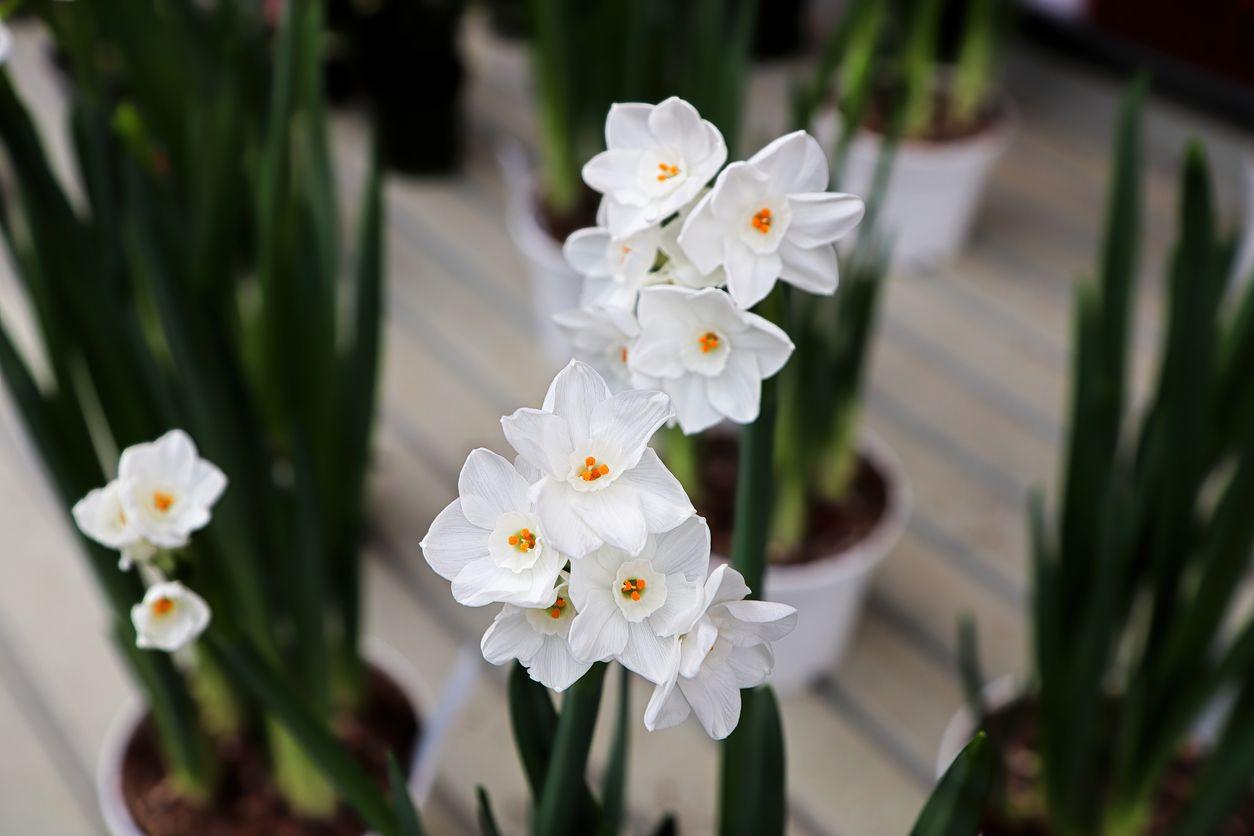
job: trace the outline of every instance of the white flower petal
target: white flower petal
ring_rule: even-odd
[[[527,495],[528,484],[509,461],[495,453],[478,447],[469,454],[459,474],[458,485],[462,511],[467,520],[479,527],[490,531],[503,513],[527,511],[529,506]]]
[[[810,249],[803,249],[793,244],[791,240],[786,239],[781,243],[778,253],[781,264],[779,271],[780,278],[805,291],[820,295],[830,295],[836,291],[839,275],[837,258],[834,247],[830,245],[824,245]]]
[[[756,254],[740,241],[729,237],[725,242],[725,254],[724,265],[727,275],[728,290],[738,306],[746,310],[754,306],[769,294],[781,272],[782,264],[779,253]]]
[[[642,333],[629,350],[628,361],[630,368],[642,374],[657,378],[672,379],[680,377],[684,372],[674,334],[670,333],[664,328],[652,328]]]
[[[683,150],[685,155],[695,160],[705,156],[710,152],[708,137],[703,121],[695,107],[680,98],[672,96],[658,104],[648,116],[648,127],[654,137],[662,143]]]
[[[649,731],[670,728],[681,724],[690,714],[689,704],[677,687],[677,683],[673,674],[667,681],[656,685],[645,711],[644,724]]]
[[[610,391],[604,379],[589,364],[573,359],[552,381],[545,397],[544,410],[552,412],[564,419],[569,429],[569,439],[573,448],[581,448],[586,444],[589,433],[589,423],[596,409],[610,397]]]
[[[737,229],[744,225],[769,194],[769,180],[767,174],[744,162],[736,162],[724,168],[709,196],[711,213],[719,220],[723,237],[731,227]]]
[[[763,379],[772,377],[782,369],[794,350],[794,345],[786,333],[778,326],[766,319],[753,313],[745,312],[745,316],[751,326],[737,337],[735,346],[737,350],[745,350],[753,352],[757,357],[759,372]]]
[[[694,616],[700,612],[702,600],[702,590],[699,581],[688,579],[679,574],[666,575],[667,581],[667,594],[666,601],[647,620],[655,633],[662,636],[680,635],[692,624]]]
[[[801,248],[810,248],[833,243],[849,234],[860,222],[865,212],[865,205],[861,199],[853,195],[838,193],[821,192],[811,193],[789,194],[788,199],[792,214],[787,238]]]
[[[690,583],[703,583],[707,574],[711,548],[709,527],[703,517],[689,516],[682,524],[664,533],[656,535],[656,547],[651,561],[655,569],[667,575],[680,574]]]
[[[709,575],[705,582],[704,593],[706,610],[717,604],[741,600],[747,597],[750,592],[741,573],[727,563],[720,563]]]
[[[777,641],[792,632],[796,625],[797,615],[795,608],[781,603],[750,600],[735,600],[721,605],[727,617],[720,617],[718,623],[720,636],[737,646],[752,646]]]
[[[734,671],[725,664],[706,664],[696,679],[680,679],[679,686],[692,709],[710,737],[717,740],[724,739],[737,725],[741,709],[740,690],[737,686]]]
[[[706,388],[709,399],[714,408],[735,422],[742,424],[749,424],[758,417],[761,395],[761,377],[757,365],[756,357],[753,353],[733,350],[728,357],[722,373],[718,376],[709,378],[706,382]]]
[[[628,390],[614,395],[597,405],[592,414],[589,429],[589,435],[617,447],[622,452],[621,467],[628,468],[635,466],[653,434],[673,416],[673,409],[669,396],[659,391]]]
[[[658,637],[647,621],[628,624],[628,639],[623,649],[616,657],[620,663],[630,670],[654,683],[665,681],[673,669],[677,667],[679,654],[679,640],[675,637]]]
[[[715,409],[710,401],[707,391],[705,377],[686,375],[674,380],[662,380],[661,384],[666,392],[671,396],[682,431],[688,435],[699,433],[723,421],[724,416]]]
[[[593,594],[586,599],[584,608],[580,610],[572,621],[568,638],[575,657],[581,660],[591,662],[607,660],[622,652],[628,641],[629,635],[628,624],[606,590],[603,595]]]
[[[606,145],[610,148],[626,148],[645,149],[653,146],[655,142],[649,123],[650,114],[655,109],[651,105],[640,103],[613,103],[606,120]]]
[[[735,647],[727,654],[724,663],[732,675],[735,685],[741,689],[756,687],[765,683],[774,665],[773,653],[769,645],[762,644],[748,647]]]
[[[711,195],[707,194],[696,206],[684,222],[678,238],[678,243],[685,255],[702,274],[709,274],[718,268],[723,260],[724,236],[722,223],[714,216],[710,206]]]
[[[428,532],[420,544],[424,558],[434,571],[442,577],[451,581],[469,564],[489,555],[487,540],[489,531],[474,525],[466,517],[462,509],[462,501],[458,499],[447,505],[433,521]]]
[[[570,429],[565,419],[550,412],[528,408],[520,408],[511,415],[501,418],[504,435],[515,451],[548,474],[558,478],[565,478],[570,466],[570,455],[573,449]]]
[[[542,645],[526,665],[532,679],[559,693],[566,689],[585,674],[593,663],[581,661],[575,657],[567,640],[558,635],[548,635],[543,638]]]
[[[576,272],[588,277],[607,277],[611,275],[611,268],[606,256],[610,240],[609,230],[599,227],[579,229],[567,237],[563,247],[563,253],[568,263]]]
[[[800,192],[821,192],[827,189],[829,182],[828,168],[826,156],[817,141],[804,131],[795,131],[773,141],[749,159],[748,163],[767,175],[770,192],[777,194],[790,194]]]
[[[521,660],[530,659],[540,648],[543,643],[544,637],[532,629],[526,618],[524,610],[507,604],[500,611],[481,639],[481,650],[485,660],[494,665],[502,665],[516,659]]]
[[[592,492],[571,492],[570,499],[572,510],[598,538],[610,545],[632,554],[637,554],[644,548],[649,532],[648,524],[635,489],[623,481],[621,475],[616,482],[603,490]]]
[[[583,520],[574,510],[573,505],[577,493],[564,483],[547,477],[532,487],[532,492],[535,504],[535,511],[548,542],[561,552],[576,560],[601,546],[604,542]]]
[[[596,155],[583,166],[582,175],[584,182],[595,191],[605,194],[613,194],[619,202],[630,202],[633,206],[643,202],[644,197],[637,189],[635,172],[638,165],[641,151],[625,149],[610,149]]]
[[[694,514],[695,510],[681,484],[665,466],[652,448],[646,448],[637,466],[621,475],[619,480],[634,487],[649,532],[669,532]],[[663,569],[664,573],[675,570]],[[706,552],[708,557],[708,534]]]

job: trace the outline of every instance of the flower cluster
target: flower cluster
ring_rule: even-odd
[[[794,348],[787,335],[770,321],[747,311],[769,294],[778,278],[811,293],[832,294],[839,280],[834,243],[851,231],[863,217],[864,203],[856,196],[828,192],[828,162],[818,143],[802,130],[777,139],[749,159],[723,167],[728,152],[721,134],[688,103],[673,97],[657,105],[615,104],[606,124],[607,149],[587,163],[582,174],[587,185],[603,195],[596,227],[575,231],[564,244],[566,260],[587,280],[579,309],[558,314],[556,321],[570,339],[575,356],[594,365],[619,388],[660,389],[671,397],[683,432],[697,433],[725,419],[740,423],[753,422],[759,412],[761,381],[779,372]]]
[[[201,597],[177,581],[166,580],[159,556],[187,545],[191,535],[209,522],[211,509],[226,487],[227,479],[217,467],[200,457],[192,439],[182,430],[172,430],[155,441],[126,448],[119,460],[116,480],[91,491],[73,506],[72,515],[81,532],[97,542],[121,553],[119,567],[124,570],[139,562],[148,588],[143,601],[131,608],[138,646],[174,652],[195,639],[208,625],[211,610]]]
[[[614,659],[658,687],[645,722],[651,728],[675,724],[693,710],[712,737],[725,737],[740,717],[739,689],[763,683],[773,664],[769,643],[791,630],[796,614],[789,606],[744,600],[749,591],[737,571],[723,565],[710,574],[710,534],[681,486],[647,444],[654,433],[674,415],[671,399],[662,392],[630,389],[614,394],[593,367],[574,360],[552,381],[541,409],[523,408],[502,419],[504,434],[518,455],[513,463],[482,448],[471,452],[459,476],[458,497],[437,516],[420,546],[429,565],[452,584],[453,597],[465,606],[504,605],[480,643],[485,658],[496,665],[518,659],[535,680],[559,692],[568,688],[595,663]]]

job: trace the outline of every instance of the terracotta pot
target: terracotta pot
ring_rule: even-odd
[[[555,240],[543,225],[536,199],[537,190],[533,169],[521,147],[514,144],[503,148],[499,155],[508,190],[506,217],[509,234],[523,258],[532,287],[530,295],[535,326],[535,336],[544,357],[557,368],[565,365],[572,356],[571,345],[553,321],[554,314],[579,307],[584,278],[570,267],[562,254],[562,242]]]
[[[122,770],[124,756],[140,724],[149,712],[146,705],[137,698],[115,717],[107,733],[98,758],[96,773],[96,786],[102,816],[110,836],[145,836],[132,817],[123,795]],[[369,639],[366,646],[366,658],[376,668],[385,674],[405,694],[416,717],[421,719],[435,716],[435,702],[423,679],[401,654],[379,639]],[[416,745],[408,770],[410,789],[416,803],[421,803],[430,789],[429,782],[421,780],[417,768],[422,745]]]
[[[945,141],[904,141],[899,143],[883,199],[880,224],[893,243],[893,261],[923,270],[934,270],[957,257],[967,244],[992,168],[1004,153],[1014,133],[1015,121],[1010,107],[1002,107],[1001,116],[976,135]],[[883,142],[881,134],[860,128],[850,145],[840,186],[842,191],[869,197]],[[831,108],[821,116],[813,129],[825,148],[834,148],[840,129],[839,115]]]

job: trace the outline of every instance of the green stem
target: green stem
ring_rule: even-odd
[[[731,563],[744,577],[753,597],[761,595],[767,559],[767,545],[773,501],[773,469],[778,376],[762,382],[760,417],[742,430],[738,471]],[[759,307],[760,314],[774,321],[781,320],[782,295],[777,288]]]
[[[284,799],[301,817],[312,820],[324,820],[330,818],[335,811],[338,799],[333,788],[316,765],[287,730],[277,720],[267,720],[267,733],[275,783]]]
[[[213,737],[233,737],[241,734],[244,718],[244,710],[233,684],[213,657],[198,648],[195,653],[195,659],[188,676],[193,696],[199,708],[205,730]]]
[[[698,448],[699,442],[698,437],[685,435],[679,426],[664,430],[663,449],[666,465],[685,489],[693,503],[699,505],[703,496],[703,486],[699,477],[699,466],[700,456]]]

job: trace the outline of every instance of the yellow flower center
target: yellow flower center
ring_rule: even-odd
[[[698,338],[698,342],[703,353],[709,353],[717,349],[721,345],[721,341],[718,335],[713,332],[706,332]]]
[[[175,500],[174,496],[163,491],[155,491],[152,495],[152,501],[155,508],[159,511],[165,513],[173,505]]]
[[[620,590],[621,594],[625,597],[629,597],[632,601],[639,601],[646,586],[646,581],[641,578],[629,578],[624,580]]]
[[[550,617],[555,620],[560,618],[564,609],[567,606],[567,602],[565,598],[559,596],[548,610]]]
[[[608,474],[610,470],[609,466],[603,463],[598,463],[597,459],[592,456],[585,457],[585,466],[579,473],[580,478],[588,482],[596,480]]]
[[[660,161],[658,164],[659,173],[656,181],[663,182],[677,176],[680,172],[679,166],[671,165]]]
[[[174,606],[174,601],[166,597],[160,597],[151,604],[151,609],[154,615],[159,617],[164,616],[173,610]]]
[[[519,552],[525,553],[535,548],[536,544],[536,534],[526,527],[520,529],[515,533],[509,536],[507,542]]]
[[[758,231],[763,234],[769,233],[772,225],[772,212],[770,208],[764,207],[756,212],[751,221],[752,226]]]

